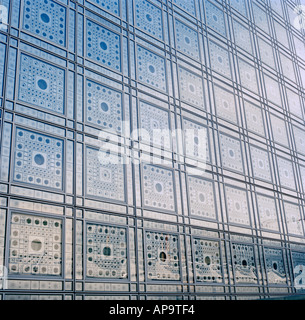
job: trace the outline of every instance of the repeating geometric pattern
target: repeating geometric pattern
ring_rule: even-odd
[[[64,144],[63,140],[51,137],[50,136],[34,132],[19,128],[16,128],[15,149],[13,175],[14,181],[31,184],[38,186],[61,190],[63,187],[63,156]]]
[[[280,54],[280,58],[282,67],[283,75],[290,80],[294,82],[296,82],[296,78],[294,70],[294,65],[292,61],[286,55]]]
[[[199,43],[198,36],[197,32],[183,23],[176,19],[175,21],[175,25],[177,48],[179,50],[185,54],[197,60],[201,59],[200,58],[199,51]]]
[[[236,283],[257,283],[257,272],[256,268],[255,261],[253,246],[249,245],[233,243],[232,246],[232,260],[234,268],[235,277]]]
[[[161,168],[151,165],[145,164],[143,167],[143,191],[144,203],[145,207],[149,207],[159,209],[159,210],[174,211],[175,209],[174,184],[173,175],[173,171]]]
[[[88,277],[105,278],[120,279],[124,279],[128,277],[127,264],[127,236],[126,229],[121,227],[120,227],[87,223],[86,236],[86,268]]]
[[[304,290],[305,279],[304,278],[305,258],[305,253],[303,252],[292,252],[293,273],[294,275],[294,285],[300,286],[303,290],[302,291]]]
[[[283,9],[280,1],[270,1],[270,4],[271,8],[281,16],[283,16]]]
[[[87,57],[96,61],[101,64],[117,71],[121,71],[121,51],[120,36],[112,31],[92,21],[87,20],[86,27],[86,47]]]
[[[305,46],[304,42],[295,36],[296,37],[293,37],[296,54],[297,54],[298,58],[305,60],[305,56],[304,52],[305,50]]]
[[[169,118],[169,112],[160,108],[144,102],[140,100],[140,129],[146,130],[149,134],[149,136],[143,135],[141,140],[152,145],[155,147],[163,147],[166,149],[171,149],[170,131]]]
[[[103,198],[124,202],[125,200],[125,176],[124,167],[121,156],[119,156],[112,154],[109,156],[105,151],[101,150],[94,149],[87,146],[85,155],[86,161],[86,191],[87,195],[95,197]]]
[[[268,152],[262,149],[251,146],[250,145],[250,150],[252,162],[252,166],[254,175],[254,177],[260,179],[270,182],[272,182],[270,167],[270,163],[269,159]]]
[[[232,8],[233,8],[243,15],[247,17],[247,11],[246,4],[245,0],[230,0],[230,4]]]
[[[236,124],[237,122],[236,108],[234,95],[228,91],[223,89],[220,87],[215,85],[214,88],[214,92],[216,108],[216,112],[218,116],[232,122]]]
[[[229,136],[220,133],[219,135],[220,139],[220,152],[221,156],[222,166],[227,169],[237,171],[241,173],[245,172],[244,171],[243,163],[242,159],[241,146],[240,140],[238,140]]]
[[[258,210],[260,225],[262,229],[277,231],[279,231],[278,219],[277,214],[274,198],[268,197],[261,195],[257,195],[257,200]]]
[[[179,67],[179,74],[178,74],[180,90],[180,96],[181,100],[191,104],[201,109],[205,109],[204,100],[203,86],[202,79],[201,77],[181,67]]]
[[[119,0],[89,0],[96,4],[103,9],[104,9],[116,15],[119,15],[120,13],[120,5]]]
[[[295,181],[294,177],[293,168],[291,161],[285,159],[280,157],[277,157],[277,162],[278,166],[279,176],[281,186],[287,188],[296,190],[295,189]]]
[[[252,54],[252,47],[250,33],[249,29],[245,27],[241,24],[239,23],[235,20],[233,20],[233,28],[235,43],[238,46],[249,53]]]
[[[305,0],[82,0],[78,1],[56,0],[0,0],[0,194],[0,299],[81,299],[160,299],[261,298],[298,293],[297,284],[305,285],[304,213],[305,177],[305,66],[305,46],[303,33],[293,25],[296,17],[295,5],[305,5]],[[112,146],[121,150],[117,156],[98,148],[98,133],[110,132]],[[9,292],[1,288],[2,266],[9,268]],[[147,163],[159,149],[161,164]],[[125,166],[124,150],[137,160]],[[4,24],[5,9],[9,9],[9,29]],[[137,137],[128,136],[133,129],[140,129]],[[139,155],[144,155],[145,162],[137,166]],[[206,172],[199,166],[208,162]],[[124,126],[129,119],[132,127]]]
[[[145,234],[146,259],[147,271],[147,276],[148,280],[180,280],[179,250],[178,243],[178,236],[171,234],[148,231],[146,231]]]
[[[258,37],[258,45],[261,59],[263,63],[272,68],[275,69],[275,60],[272,46],[265,41]]]
[[[293,128],[295,143],[297,152],[301,154],[305,154],[305,131],[300,129],[299,127],[293,126]]]
[[[23,27],[24,29],[30,31],[30,32],[57,44],[63,46],[65,45],[66,31],[66,9],[62,6],[51,0],[38,1],[30,0],[24,1]]]
[[[283,145],[283,146],[287,147],[289,146],[287,132],[285,121],[278,117],[273,115],[274,114],[270,114],[271,127],[272,127],[273,140],[278,143]]]
[[[197,282],[212,283],[220,283],[223,281],[221,264],[220,257],[220,252],[219,243],[216,241],[207,240],[196,238],[193,239],[194,261],[194,268]]]
[[[13,213],[11,217],[10,226],[10,237],[9,260],[9,273],[27,275],[45,275],[60,276],[62,267],[62,220],[47,217],[30,215],[17,213]]]
[[[214,193],[214,186],[213,182],[202,178],[188,176],[188,189],[189,201],[190,213],[192,216],[196,216],[215,220],[216,218],[215,196]]]
[[[295,235],[302,236],[305,234],[304,233],[301,220],[301,214],[299,206],[291,203],[285,202],[284,201],[284,206],[286,221],[288,232],[291,235]]]
[[[247,191],[236,188],[225,186],[225,197],[226,201],[228,218],[230,223],[242,225],[250,225],[249,213],[247,195]]]
[[[194,16],[196,16],[196,13],[194,0],[187,0],[189,1],[181,0],[173,0],[173,3],[180,7],[188,13]]]
[[[296,16],[296,15],[294,3],[291,3],[291,5],[287,3],[287,5],[285,2],[285,7],[287,10],[287,19],[288,23],[290,23],[296,30],[298,26],[293,25],[295,24]],[[305,2],[302,0],[299,2],[303,4]]]
[[[138,79],[142,82],[151,86],[159,90],[167,91],[166,74],[165,59],[142,47],[138,46],[137,48],[138,68]]]
[[[208,129],[204,126],[198,124],[194,122],[184,119],[183,121],[184,141],[185,155],[187,156],[203,162],[210,162],[209,148],[208,133]]]
[[[119,92],[102,85],[94,82],[90,80],[87,80],[86,85],[86,99],[87,97],[86,120],[87,122],[109,130],[114,131],[118,133],[122,133],[122,123],[123,119],[122,106],[122,94]]]
[[[305,69],[304,69],[300,67],[299,66],[300,77],[301,75],[301,80],[300,84],[302,88],[303,86],[303,90],[305,90]]]
[[[261,108],[258,107],[246,101],[244,102],[246,119],[247,129],[256,133],[257,134],[264,136],[265,135],[264,120],[263,122],[262,112]]]
[[[283,45],[287,48],[289,48],[289,43],[288,36],[286,30],[281,24],[274,20],[274,26],[276,38],[278,42],[282,45]]]
[[[257,94],[258,94],[258,89],[256,73],[255,69],[253,66],[238,58],[239,72],[241,85],[247,89]]]
[[[288,101],[289,111],[296,116],[300,117],[299,118],[303,119],[302,104],[301,106],[300,98],[298,94],[291,90],[287,89],[286,92]]]
[[[209,45],[210,53],[209,55],[211,60],[211,66],[212,70],[217,72],[226,77],[231,79],[231,77],[232,77],[230,64],[228,50],[227,50],[222,47],[211,41],[209,41]]]
[[[18,96],[19,100],[26,102],[39,107],[63,114],[64,113],[65,97],[65,70],[54,66],[24,54],[21,54],[20,61],[19,90]]]
[[[264,248],[265,261],[268,280],[269,285],[270,284],[286,284],[286,272],[284,264],[283,254],[282,250],[278,249],[268,248]]]
[[[253,3],[252,6],[254,18],[256,25],[261,29],[268,34],[269,34],[269,28],[266,14],[264,10],[258,6]]]
[[[305,167],[301,166],[299,166],[301,175],[303,189],[303,193],[305,193]]]
[[[141,29],[155,37],[163,41],[163,31],[162,12],[159,8],[149,2],[145,0],[135,0],[136,21],[136,25]]]
[[[204,2],[206,14],[206,24],[217,32],[221,34],[222,36],[226,36],[226,30],[224,16],[223,11],[214,5],[210,2],[206,0]]]
[[[268,76],[264,75],[264,79],[266,92],[267,99],[271,102],[280,106],[282,105],[281,96],[279,85],[279,81],[277,81],[272,78]]]

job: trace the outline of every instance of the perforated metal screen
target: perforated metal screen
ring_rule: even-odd
[[[163,299],[191,300],[208,299],[255,299],[302,294],[305,288],[304,196],[305,192],[305,51],[305,0],[60,0],[0,0],[0,267],[0,299]]]

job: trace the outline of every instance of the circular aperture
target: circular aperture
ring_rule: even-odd
[[[152,124],[151,124],[154,129],[158,129],[159,127],[159,123],[157,121],[153,120],[152,119]]]
[[[151,73],[155,73],[155,67],[151,65],[149,66],[149,70]]]
[[[205,198],[204,194],[200,193],[199,196],[200,203],[201,202],[205,202]]]
[[[45,23],[49,23],[50,22],[50,18],[46,13],[42,13],[40,17],[41,17],[41,20]]]
[[[108,47],[106,43],[102,41],[100,44],[101,49],[103,50],[107,50]]]
[[[245,260],[242,261],[242,266],[245,267],[247,267],[247,261]]]
[[[111,249],[108,247],[104,247],[103,250],[103,254],[106,256],[110,256],[111,254]]]
[[[42,244],[40,240],[39,239],[35,239],[31,242],[31,246],[32,250],[37,251],[37,252],[41,250],[42,246]]]
[[[43,155],[39,154],[37,154],[34,156],[34,160],[37,165],[43,165],[45,161],[45,157],[44,159]]]
[[[164,262],[166,261],[167,256],[166,256],[165,252],[161,252],[159,256],[161,261]]]
[[[101,102],[101,107],[102,111],[107,112],[109,109],[109,107],[107,103],[103,102],[102,104]]]
[[[211,258],[208,256],[206,256],[204,262],[205,260],[205,264],[210,265],[211,263]]]
[[[273,263],[273,269],[276,270],[278,269],[278,267],[277,263]]]
[[[236,210],[240,210],[241,208],[240,204],[237,202],[236,201],[235,206]]]
[[[229,154],[232,159],[234,156],[235,155],[233,150],[229,150]]]
[[[190,40],[189,37],[186,36],[185,38],[185,42],[186,44],[190,44]]]
[[[190,92],[193,92],[191,93],[195,92],[195,87],[191,84],[189,84],[189,88]]]
[[[162,192],[163,189],[161,184],[159,183],[158,182],[155,186],[157,192]]]
[[[46,90],[47,88],[47,82],[45,80],[41,79],[37,81],[39,82],[37,83],[39,88],[42,90]]]
[[[146,18],[149,22],[153,22],[151,21],[153,20],[151,15],[150,14],[146,14]]]

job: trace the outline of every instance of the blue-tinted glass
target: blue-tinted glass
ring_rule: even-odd
[[[36,1],[32,0],[27,0],[24,2],[23,15],[23,26],[24,30],[30,31],[32,33],[47,40],[63,46],[66,42],[66,9],[62,6],[55,2],[51,0]]]
[[[259,299],[299,295],[305,292],[304,200],[305,192],[305,54],[303,12],[304,1],[268,0],[80,0],[76,1],[58,0],[0,0],[0,296],[0,300],[23,299],[144,300]]]

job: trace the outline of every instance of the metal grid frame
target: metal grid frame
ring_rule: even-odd
[[[9,277],[9,289],[0,291],[1,299],[19,298],[74,299],[100,298],[153,299],[175,298],[180,299],[242,299],[294,294],[292,252],[304,250],[303,237],[294,237],[288,234],[285,221],[284,202],[288,201],[298,204],[304,218],[304,193],[298,165],[305,165],[305,157],[297,152],[292,126],[304,127],[304,120],[290,112],[288,97],[284,93],[281,97],[283,109],[268,100],[264,84],[263,73],[277,78],[281,91],[285,93],[285,88],[294,88],[300,97],[304,116],[305,96],[300,73],[296,73],[296,82],[292,82],[283,75],[279,52],[291,57],[296,69],[305,68],[304,58],[297,55],[294,37],[305,41],[305,34],[298,31],[289,23],[291,11],[300,1],[281,0],[283,17],[271,8],[272,1],[245,0],[247,17],[229,0],[209,2],[223,11],[227,37],[215,30],[211,24],[207,25],[206,0],[194,0],[196,16],[190,14],[173,1],[146,0],[161,10],[163,22],[163,41],[136,27],[134,1],[120,0],[120,15],[114,15],[94,5],[94,1],[53,0],[66,8],[67,27],[65,47],[57,46],[22,30],[23,0],[3,0],[3,4],[9,7],[10,23],[6,31],[0,31],[0,43],[6,50],[3,74],[3,91],[0,98],[1,108],[1,150],[9,150],[3,141],[10,139],[5,132],[20,125],[27,129],[34,130],[28,124],[35,120],[42,133],[62,132],[61,137],[73,152],[65,162],[64,194],[38,190],[33,187],[23,188],[1,171],[0,196],[1,211],[7,213],[20,210],[14,205],[18,202],[29,209],[22,209],[25,213],[44,214],[45,207],[53,213],[47,215],[59,217],[53,212],[62,211],[61,218],[69,227],[69,235],[64,235],[63,242],[70,247],[64,266],[73,262],[70,273],[66,273],[59,285],[46,277],[32,277],[29,282],[25,276]],[[127,166],[128,181],[132,181],[125,204],[109,201],[102,203],[88,199],[79,187],[80,177],[85,175],[76,164],[85,145],[97,140],[97,131],[85,121],[82,106],[84,101],[85,83],[87,78],[121,91],[126,119],[138,118],[132,106],[138,106],[140,100],[161,103],[169,113],[169,123],[172,128],[181,128],[184,117],[205,126],[208,130],[210,161],[207,165],[206,178],[214,181],[217,222],[191,216],[188,207],[186,189],[187,162],[180,162],[176,144],[165,155],[163,165],[173,171],[176,212],[160,214],[154,209],[146,210],[142,204],[140,171],[136,165]],[[160,224],[182,237],[180,250],[186,257],[185,267],[181,267],[181,282],[173,284],[165,283],[166,293],[160,286],[153,288],[141,273],[141,256],[146,248],[135,246],[128,251],[129,260],[135,259],[135,273],[124,283],[103,281],[104,288],[86,289],[87,279],[77,273],[77,257],[79,253],[78,224],[88,221],[85,215],[86,210],[92,210],[101,215],[119,217],[126,220],[126,230],[134,232],[134,243],[138,243],[145,229],[159,230]],[[22,52],[66,69],[66,93],[65,114],[61,115],[18,101],[19,57]],[[198,286],[192,278],[192,248],[187,240],[193,237],[194,228],[213,236],[202,236],[223,243],[224,284]],[[85,57],[86,48],[82,38],[86,18],[104,26],[121,36],[121,72],[116,72]],[[252,176],[250,166],[250,145],[267,145],[273,177],[278,177],[276,160],[278,156],[291,159],[294,167],[296,190],[285,189],[277,180],[271,183],[259,181]],[[235,284],[235,276],[231,268],[230,243],[236,243],[238,236],[250,238],[241,243],[251,243],[257,250],[258,285]],[[166,71],[167,93],[138,83],[136,49],[139,45],[164,58]],[[231,226],[226,219],[225,205],[222,189],[228,184],[240,188],[241,183],[247,189],[252,228]],[[199,109],[181,100],[177,72],[179,65],[202,78],[205,109]],[[221,165],[218,147],[218,132],[240,139],[245,174],[224,169]],[[273,286],[268,283],[264,268],[265,257],[263,251],[264,246],[282,248],[287,264],[287,286]],[[280,231],[262,230],[259,225],[256,201],[256,193],[266,193],[274,197],[280,224]],[[200,60],[195,60],[175,49],[175,18],[198,33]],[[213,96],[214,83],[230,89],[235,94],[237,123],[233,123],[215,115],[215,104]],[[209,39],[227,48],[232,71],[231,80],[213,70],[209,57]],[[244,101],[248,101],[261,108],[266,133],[264,137],[247,130]],[[253,93],[242,85],[237,59],[252,63],[257,75],[258,94]],[[279,145],[273,141],[270,113],[277,113],[284,119],[288,130],[289,147]],[[251,54],[235,44],[233,30],[233,19],[238,19],[241,24],[248,25],[253,49]],[[261,60],[258,39],[262,39],[270,44],[274,53],[276,69],[270,68]],[[150,158],[149,153],[139,141],[120,137],[123,151],[131,148],[134,159],[140,152]],[[269,34],[254,21],[254,4],[266,12]],[[277,40],[275,21],[287,29],[289,49]],[[7,235],[10,227],[7,218],[5,222]],[[68,173],[74,177],[66,182]],[[22,119],[27,119],[27,124],[22,124]],[[154,223],[158,227],[146,227]],[[135,255],[131,259],[131,249]],[[7,247],[4,253],[7,260]]]

